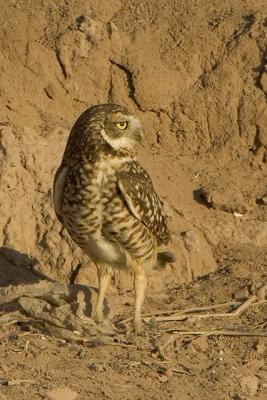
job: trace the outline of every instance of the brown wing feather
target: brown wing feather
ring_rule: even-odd
[[[53,200],[55,212],[57,217],[62,224],[62,217],[61,212],[62,204],[62,200],[64,188],[67,176],[68,170],[67,166],[63,164],[61,164],[57,171],[54,179],[53,190]]]
[[[144,224],[156,237],[159,244],[166,244],[169,242],[170,238],[167,222],[162,203],[154,189],[152,182],[147,172],[137,163],[135,162],[129,164],[125,170],[119,172],[117,176],[118,180],[118,187],[132,214]]]

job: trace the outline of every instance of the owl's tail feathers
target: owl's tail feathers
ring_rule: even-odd
[[[174,262],[175,262],[176,258],[175,254],[172,252],[168,250],[166,251],[160,252],[157,254],[157,258],[156,263],[154,267],[155,268],[163,268],[167,265],[165,264],[170,264]]]

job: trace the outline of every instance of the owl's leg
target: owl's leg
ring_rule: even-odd
[[[145,296],[145,292],[147,285],[147,280],[146,275],[141,265],[139,264],[135,264],[134,266],[133,264],[134,276],[135,300],[134,319],[134,329],[136,334],[140,333],[142,329],[141,313],[144,300]]]
[[[101,265],[97,265],[97,269],[99,284],[99,288],[98,297],[96,305],[95,314],[96,319],[99,323],[103,321],[103,315],[104,301],[106,290],[110,281],[112,274],[111,270],[109,267]]]

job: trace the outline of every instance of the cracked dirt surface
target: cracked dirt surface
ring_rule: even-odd
[[[161,271],[154,271],[150,279],[144,313],[157,315],[158,311],[174,310],[225,303],[234,304],[212,312],[230,312],[253,296],[266,281],[267,220],[266,216],[267,108],[267,23],[266,0],[206,0],[152,0],[145,2],[134,0],[0,1],[1,11],[0,42],[0,286],[34,284],[46,277],[66,284],[97,285],[95,269],[74,245],[56,219],[51,202],[53,176],[62,156],[70,128],[81,112],[90,105],[107,102],[123,104],[140,117],[145,129],[145,139],[139,150],[139,160],[151,175],[155,186],[165,203],[172,234],[172,246],[177,256],[176,264]],[[52,398],[60,387],[70,388],[72,398],[191,399],[264,399],[267,393],[266,340],[265,336],[192,336],[179,336],[171,341],[173,329],[200,331],[218,329],[266,333],[266,303],[252,304],[243,315],[233,318],[199,318],[164,322],[152,317],[146,329],[146,335],[137,345],[126,337],[126,342],[92,348],[84,344],[62,341],[24,323],[0,326],[0,400]],[[119,273],[109,291],[110,317],[115,323],[130,316],[133,301],[132,282],[126,274]]]

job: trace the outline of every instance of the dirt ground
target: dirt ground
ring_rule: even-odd
[[[267,23],[266,0],[154,0],[143,2],[136,0],[47,0],[0,1],[0,247],[0,400],[162,399],[263,400],[267,398],[267,301],[265,287],[267,283],[267,103]],[[171,246],[178,258],[173,265],[152,273],[144,307],[145,328],[143,337],[134,338],[129,331],[133,302],[132,280],[123,273],[117,274],[108,295],[106,326],[99,337],[98,327],[91,324],[90,329],[78,321],[76,314],[87,297],[94,304],[95,291],[87,287],[97,287],[95,268],[72,242],[57,220],[52,205],[52,189],[53,177],[61,159],[70,129],[81,112],[91,105],[106,102],[120,103],[140,117],[145,129],[145,140],[139,149],[138,158],[151,175],[156,189],[164,201],[172,236]],[[87,309],[83,316],[89,321],[90,313]]]

